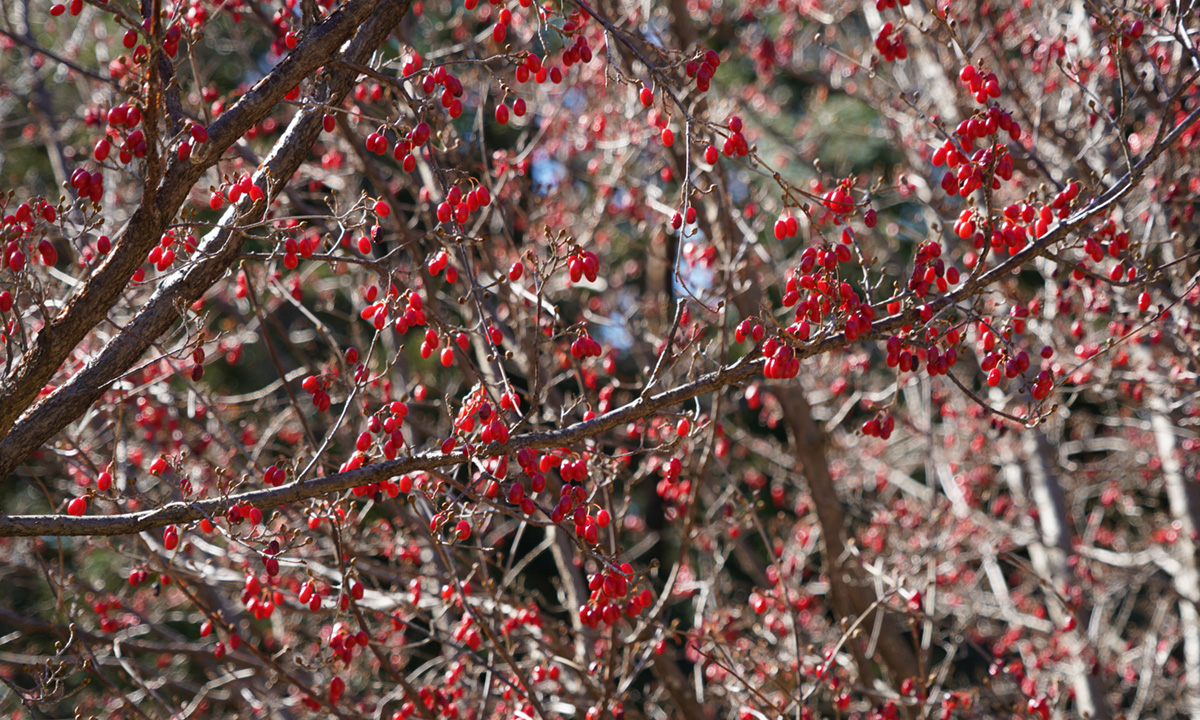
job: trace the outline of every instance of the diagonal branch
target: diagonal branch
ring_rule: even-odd
[[[148,303],[129,325],[80,371],[60,386],[10,429],[0,441],[0,478],[9,475],[31,450],[36,449],[95,402],[146,351],[152,342],[178,321],[182,308],[189,306],[222,277],[239,256],[245,235],[240,229],[261,220],[273,199],[282,191],[306,157],[322,129],[323,107],[340,102],[351,88],[358,73],[343,69],[331,72],[318,92],[319,102],[297,114],[252,179],[257,185],[267,187],[267,198],[251,205],[249,200],[229,208],[218,227],[203,239],[196,255],[200,259],[188,265],[158,287]],[[408,10],[412,0],[386,0],[355,37],[344,53],[347,58],[364,61],[379,46]]]
[[[0,537],[115,535],[135,533],[175,524],[186,523],[223,514],[236,505],[264,508],[290,504],[330,493],[379,482],[406,473],[435,470],[468,462],[473,456],[464,452],[445,454],[435,451],[368,465],[356,470],[329,475],[278,488],[252,491],[222,498],[195,502],[175,502],[151,511],[106,516],[76,517],[53,515],[31,516],[0,516]],[[475,456],[493,456],[514,453],[522,447],[544,448],[568,445],[647,416],[705,393],[747,380],[761,373],[764,360],[760,358],[711,373],[693,382],[648,398],[644,398],[589,420],[554,430],[517,436],[502,444],[490,444],[475,448]]]
[[[350,0],[314,29],[274,69],[210,126],[208,141],[198,146],[188,162],[172,161],[158,187],[150,189],[145,196],[153,201],[139,205],[114,243],[114,249],[88,281],[46,325],[0,385],[0,433],[8,433],[15,422],[35,400],[73,350],[97,324],[103,321],[151,249],[158,243],[168,223],[176,216],[196,182],[246,131],[271,113],[288,92],[329,59],[373,12],[381,0]],[[10,470],[16,463],[4,463]]]
[[[191,504],[175,503],[158,510],[99,518],[73,518],[54,516],[0,517],[0,536],[126,534],[199,519],[224,512],[235,503],[246,503],[259,507],[289,503],[374,482],[407,472],[445,467],[466,461],[467,457],[460,453],[447,455],[427,454],[371,465],[349,473],[340,473],[280,489],[256,491],[228,498]],[[547,447],[567,445],[690,399],[727,386],[747,381],[761,373],[766,358],[747,356],[741,360],[693,382],[633,403],[590,420],[552,431],[519,436],[501,445],[489,445],[477,449],[481,455],[498,455],[525,447]],[[1015,256],[932,303],[935,311],[976,293],[981,288],[1002,278],[1023,263],[1031,260],[1099,210],[1115,202],[1131,190],[1150,163],[1200,117],[1199,108],[1182,120],[1135,166],[1135,173],[1122,179],[1113,188]],[[67,412],[58,412],[55,419],[26,436],[22,445],[0,440],[0,478],[9,474],[16,465],[48,438],[48,428],[61,429],[70,419]],[[843,333],[831,334],[795,349],[799,360],[833,351],[850,343]],[[874,321],[869,335],[886,335],[919,318],[916,308]],[[4,383],[0,388],[0,421],[4,415]],[[71,406],[77,414],[87,406],[75,399]],[[56,391],[43,405],[60,395]],[[91,398],[100,396],[93,390]]]

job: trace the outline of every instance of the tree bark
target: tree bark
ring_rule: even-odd
[[[1200,599],[1200,546],[1197,542],[1197,534],[1200,527],[1200,484],[1186,476],[1177,453],[1175,434],[1176,424],[1164,403],[1160,401],[1154,404],[1151,425],[1161,461],[1171,514],[1180,525],[1178,538],[1175,544],[1181,563],[1180,571],[1175,575],[1175,585],[1180,597],[1178,601],[1184,645],[1186,704],[1188,716],[1192,720],[1200,720],[1200,612],[1196,609]]]
[[[821,536],[831,588],[833,610],[839,617],[853,619],[870,614],[875,616],[862,625],[866,636],[876,636],[878,653],[884,662],[893,687],[898,688],[905,679],[918,677],[920,668],[912,642],[908,639],[894,616],[877,603],[878,599],[873,587],[856,558],[846,552],[844,515],[826,457],[826,436],[812,416],[811,409],[801,390],[793,386],[774,388],[793,438],[793,449],[797,462],[806,478],[821,529]],[[871,678],[862,678],[861,682],[868,683]]]
[[[108,270],[113,261],[105,265],[53,325],[38,335],[38,339],[0,389],[0,428],[8,431],[0,442],[0,478],[7,477],[24,458],[85,411],[146,352],[152,343],[178,321],[182,313],[226,273],[239,256],[245,236],[238,228],[258,222],[307,157],[322,128],[325,105],[338,105],[352,87],[358,73],[348,69],[331,70],[317,94],[321,104],[298,112],[253,177],[255,184],[266,188],[266,198],[254,204],[231,205],[217,228],[202,239],[195,261],[184,266],[159,288],[130,324],[81,370],[36,405],[32,410],[13,425],[13,406],[6,401],[6,391],[16,396],[11,402],[20,404],[25,395],[35,394],[58,366],[58,350],[65,356],[93,323],[79,333],[70,332],[61,338],[54,328],[65,324],[75,327],[81,312],[87,317],[93,312],[106,313],[112,303],[90,306],[79,299],[88,296],[88,288],[102,275],[109,278],[108,284],[101,283],[97,292],[113,294],[113,302],[134,270],[115,277]],[[340,57],[355,62],[364,62],[387,37],[411,7],[411,0],[384,0],[363,25]],[[145,219],[144,228],[157,241],[162,225],[176,210],[153,213]],[[44,380],[30,379],[35,385],[22,384],[20,378],[31,373]],[[56,352],[38,355],[40,346]],[[145,258],[145,251],[136,260],[135,267]],[[187,180],[187,189],[195,180]]]
[[[56,316],[47,319],[46,325],[0,385],[0,433],[6,433],[41,392],[73,350],[95,326],[103,322],[134,274],[180,209],[197,181],[245,132],[273,111],[286,94],[316,69],[327,62],[374,12],[380,0],[351,0],[310,31],[293,52],[208,128],[209,140],[197,146],[188,162],[172,161],[158,187],[148,187],[143,204],[138,207],[115,240],[112,253]],[[0,478],[6,477],[15,464],[6,453],[0,467]],[[35,445],[24,449],[24,453],[37,449]]]

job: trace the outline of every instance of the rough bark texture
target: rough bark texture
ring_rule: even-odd
[[[227,272],[239,255],[246,235],[238,229],[261,221],[274,197],[281,193],[309,153],[322,128],[325,105],[338,105],[353,86],[358,73],[342,68],[326,72],[316,93],[319,103],[298,113],[253,176],[254,182],[265,189],[266,200],[232,205],[221,218],[220,227],[207,235],[200,244],[200,260],[190,264],[161,285],[132,323],[79,371],[14,424],[13,413],[0,409],[0,431],[7,431],[0,443],[0,478],[6,477],[32,451],[85,411],[163,334],[179,320],[182,313]],[[316,29],[305,42],[322,44],[297,50],[227,113],[214,122],[204,158],[173,166],[164,181],[158,210],[140,222],[136,213],[126,230],[126,239],[133,233],[153,246],[200,174],[221,155],[214,150],[225,139],[230,146],[248,126],[246,120],[263,118],[293,85],[272,77],[302,77],[319,65],[312,58],[339,45],[357,26],[358,32],[339,57],[355,63],[365,62],[407,13],[411,0],[388,0],[377,5],[349,4]],[[117,247],[110,262],[105,264],[52,325],[45,330],[0,389],[0,408],[10,408],[30,401],[80,339],[117,300],[125,280],[146,257],[139,240],[124,240],[136,246]],[[94,301],[82,301],[94,284],[98,294]],[[304,62],[289,60],[301,54],[309,58]],[[362,16],[368,18],[359,26],[352,21]],[[162,207],[167,196],[173,210]]]
[[[351,0],[313,28],[289,55],[208,128],[209,140],[198,146],[187,163],[172,159],[160,184],[144,193],[149,202],[138,207],[114,242],[113,252],[55,317],[37,335],[32,344],[0,384],[0,433],[7,433],[86,335],[105,319],[131,278],[178,212],[196,182],[245,132],[272,112],[284,96],[336,52],[375,10],[380,0]],[[25,445],[5,452],[0,457],[0,478],[6,477],[21,458],[38,446]]]

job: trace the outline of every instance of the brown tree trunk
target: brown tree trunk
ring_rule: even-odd
[[[798,464],[807,481],[820,526],[832,597],[832,606],[838,617],[854,619],[870,615],[862,625],[860,637],[875,637],[878,654],[883,661],[895,689],[906,679],[919,677],[920,667],[913,645],[894,616],[881,605],[873,587],[856,557],[846,552],[844,515],[826,457],[826,435],[813,418],[809,404],[799,388],[789,386],[774,388],[793,439],[793,451]],[[860,682],[868,683],[871,678],[863,677]]]

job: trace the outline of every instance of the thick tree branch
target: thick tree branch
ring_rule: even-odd
[[[139,359],[153,341],[180,319],[180,309],[191,305],[226,272],[239,256],[245,235],[238,228],[257,223],[309,154],[311,148],[322,129],[323,106],[339,103],[351,88],[358,73],[343,68],[330,74],[319,94],[320,103],[297,114],[253,178],[256,184],[267,187],[267,199],[251,205],[249,199],[228,209],[217,229],[207,235],[198,247],[197,261],[185,266],[169,280],[160,285],[148,303],[130,324],[80,371],[43,400],[0,440],[0,477],[5,477],[32,451],[81,414]],[[407,11],[412,0],[387,0],[362,28],[345,51],[346,59],[365,61],[386,38]]]
[[[462,452],[445,454],[435,451],[370,465],[351,471],[326,476],[274,489],[252,491],[222,498],[189,503],[176,502],[155,510],[109,516],[77,517],[54,515],[32,516],[0,516],[0,537],[116,535],[140,532],[172,524],[180,524],[222,514],[235,504],[263,508],[288,504],[355,487],[378,482],[406,473],[435,470],[468,462],[472,456]],[[559,447],[572,444],[614,428],[653,414],[702,394],[747,380],[761,373],[764,360],[760,358],[711,373],[691,383],[632,403],[590,420],[554,430],[517,436],[502,444],[490,444],[476,448],[474,455],[488,457],[514,453],[522,447],[538,448]]]
[[[0,517],[0,536],[123,534],[191,521],[226,511],[232,504],[245,503],[261,507],[293,502],[374,482],[407,472],[445,467],[467,460],[462,453],[448,455],[428,454],[372,465],[355,471],[322,477],[298,486],[256,492],[193,504],[174,503],[159,510],[100,518],[75,518],[55,516]],[[678,388],[638,401],[588,421],[552,431],[519,436],[502,445],[480,447],[479,454],[496,455],[526,447],[547,447],[568,445],[697,396],[753,378],[763,371],[764,358],[745,359]],[[1129,192],[1150,163],[1200,117],[1198,108],[1178,124],[1136,165],[1134,175],[1123,178],[1114,187],[1016,255],[954,291],[930,303],[935,311],[973,295],[981,287],[997,281],[1040,253],[1098,212]],[[18,463],[41,444],[32,444],[31,438],[42,436],[50,425],[64,426],[71,418],[64,412],[37,434],[31,433],[23,445],[0,440],[0,477],[7,476]],[[800,360],[847,345],[844,334],[834,334],[796,349]],[[917,320],[917,310],[910,310],[873,322],[872,333],[883,336]],[[79,400],[72,401],[72,408],[79,408]],[[0,402],[6,397],[0,387]]]
[[[865,635],[878,637],[877,648],[886,665],[894,687],[899,688],[904,679],[919,677],[920,666],[911,641],[905,637],[899,625],[889,612],[877,606],[878,600],[874,589],[856,558],[845,551],[846,528],[841,504],[825,455],[825,436],[812,416],[810,407],[800,388],[787,387],[776,392],[793,439],[793,449],[797,462],[805,476],[821,528],[821,536],[831,588],[833,609],[840,618],[853,618],[869,614],[875,615],[865,628]],[[870,683],[870,677],[863,677],[861,682]]]
[[[286,93],[328,60],[377,7],[379,0],[350,0],[314,29],[274,69],[210,126],[208,142],[199,145],[188,162],[171,161],[160,185],[148,194],[155,202],[138,206],[114,244],[113,250],[88,281],[46,325],[0,385],[0,433],[8,433],[14,423],[33,402],[76,346],[107,316],[131,278],[185,202],[194,184],[245,132],[273,111]]]

